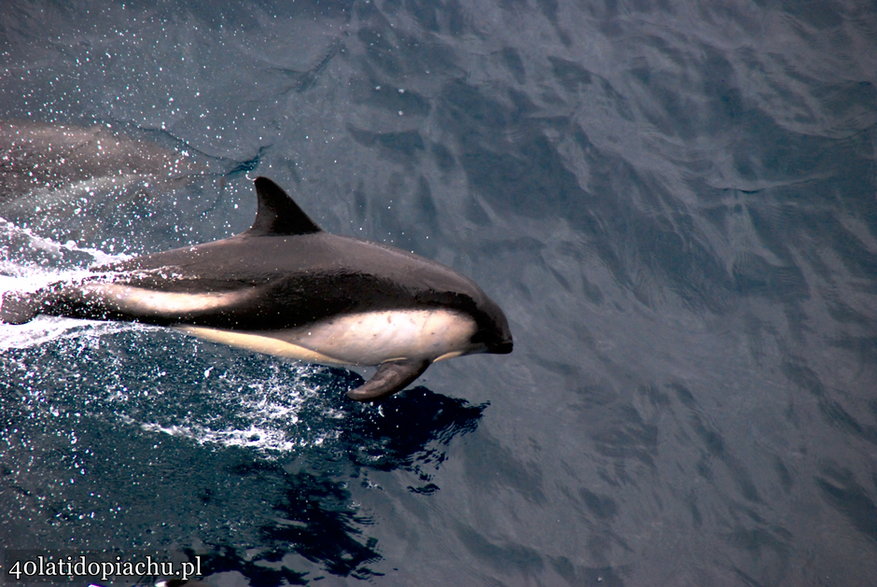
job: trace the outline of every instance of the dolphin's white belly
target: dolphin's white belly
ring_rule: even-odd
[[[268,354],[327,364],[350,365],[376,365],[393,359],[427,359],[433,361],[461,355],[476,350],[470,339],[477,329],[473,320],[464,314],[442,309],[418,310],[393,310],[357,313],[337,316],[302,327],[290,329],[263,331],[239,331],[190,326],[180,327],[186,332],[205,339]]]

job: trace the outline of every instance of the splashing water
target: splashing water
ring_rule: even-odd
[[[70,241],[62,244],[36,234],[31,229],[18,226],[0,216],[0,276],[32,276],[41,269],[82,267],[93,264],[102,264],[127,259],[128,255],[112,255],[95,248],[81,247]]]
[[[174,346],[182,345],[186,354],[198,353],[203,344],[173,331],[134,323],[91,321],[41,315],[28,323],[18,325],[0,324],[0,348],[7,372],[25,370],[29,396],[47,399],[49,415],[61,412],[92,412],[101,419],[109,418],[150,432],[185,438],[203,445],[249,448],[265,457],[323,443],[333,436],[334,425],[315,431],[299,420],[302,410],[313,412],[314,402],[322,406],[316,411],[329,420],[344,416],[321,400],[313,379],[326,369],[304,365],[294,370],[266,356],[244,362],[246,354],[223,348],[217,352],[231,354],[223,372],[217,372],[211,357],[176,365],[167,356]],[[0,219],[0,301],[5,293],[34,291],[58,281],[81,279],[90,274],[87,266],[121,261],[128,256],[109,254],[70,242],[62,244]],[[71,375],[72,385],[54,373],[44,378],[43,371],[55,371],[51,364],[62,353],[72,358],[64,360],[73,369],[89,369],[88,378]],[[182,379],[193,392],[162,397],[163,405],[159,410],[147,407],[163,389],[179,385]],[[250,367],[257,363],[269,371],[254,377]],[[174,365],[155,370],[155,365],[168,363]]]
[[[4,295],[9,292],[32,292],[55,282],[82,278],[90,274],[86,266],[124,260],[128,256],[108,254],[93,248],[79,247],[72,242],[62,244],[35,234],[30,229],[19,227],[0,217],[0,305]],[[26,348],[57,339],[80,335],[87,330],[102,334],[115,332],[124,328],[117,324],[59,318],[39,317],[29,323],[18,325],[0,324],[0,351]]]

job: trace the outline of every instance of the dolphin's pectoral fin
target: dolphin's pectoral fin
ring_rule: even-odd
[[[364,385],[346,392],[349,398],[359,401],[370,401],[389,396],[403,389],[425,371],[431,362],[424,359],[401,359],[403,360],[389,361],[381,364],[373,376]]]

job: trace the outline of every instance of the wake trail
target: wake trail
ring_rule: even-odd
[[[126,255],[112,255],[94,248],[76,246],[75,242],[60,243],[33,233],[30,229],[20,227],[0,217],[0,309],[6,294],[33,292],[59,281],[81,279],[91,274],[87,267],[97,264],[105,264],[127,259]],[[0,323],[0,352],[37,346],[52,340],[81,335],[86,329],[91,334],[102,334],[125,329],[119,324],[53,317],[38,317],[32,321],[18,325]]]

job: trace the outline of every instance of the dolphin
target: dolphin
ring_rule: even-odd
[[[171,189],[180,188],[198,180],[211,180],[207,167],[191,158],[188,152],[165,148],[148,140],[136,140],[107,125],[81,126],[34,121],[0,120],[0,217],[63,242],[70,240],[95,242],[99,234],[126,229],[124,224],[132,215],[170,214],[156,194]]]
[[[45,206],[50,204],[57,191],[70,191],[78,187],[84,192],[101,186],[124,187],[142,179],[169,180],[195,174],[200,170],[184,155],[148,142],[136,141],[98,125],[87,127],[46,123],[34,121],[0,121],[0,204],[22,199]]]
[[[369,380],[346,394],[354,400],[367,401],[383,398],[404,389],[436,361],[478,352],[505,354],[512,352],[513,342],[505,313],[471,280],[441,264],[392,247],[328,233],[311,220],[282,188],[264,176],[254,180],[259,203],[252,227],[230,238],[138,257],[94,268],[86,278],[55,283],[35,292],[8,292],[0,304],[0,321],[19,325],[40,314],[88,319],[132,321],[178,328],[197,337],[267,354],[329,365],[377,365],[377,370]]]

